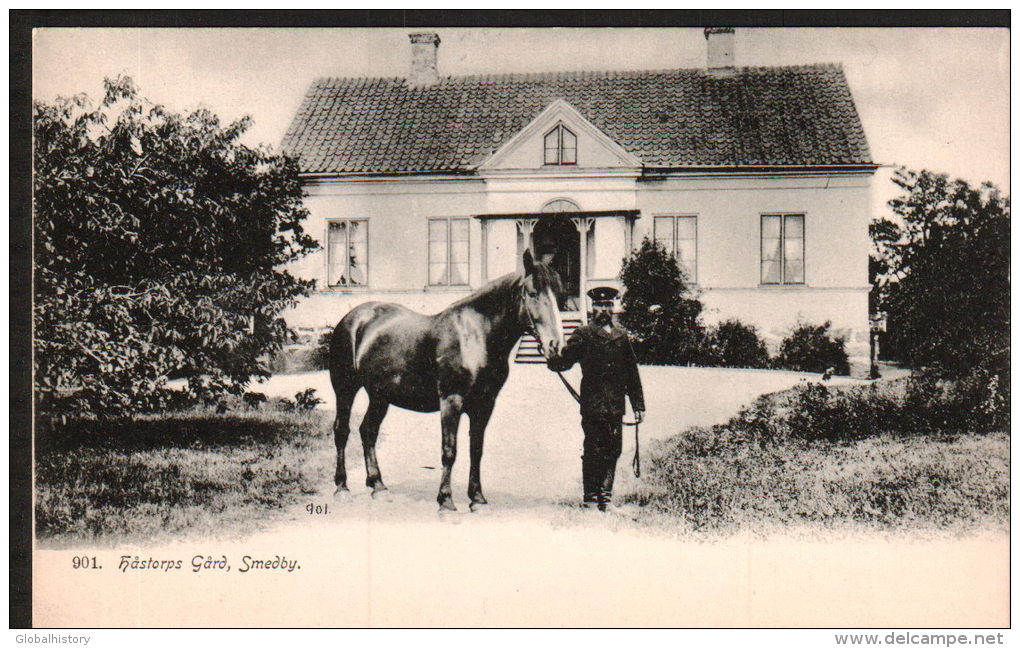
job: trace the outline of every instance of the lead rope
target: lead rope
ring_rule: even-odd
[[[635,433],[635,452],[631,464],[636,478],[641,478],[639,435],[639,424],[636,419],[635,421],[621,421],[622,425],[634,427]],[[534,324],[534,322],[529,310],[525,305],[524,310],[528,318],[529,324],[529,331],[535,339],[539,349],[540,354],[545,358],[548,364],[549,358],[545,351],[544,346]],[[577,403],[580,404],[580,396],[559,370],[554,370],[557,375],[564,386]]]

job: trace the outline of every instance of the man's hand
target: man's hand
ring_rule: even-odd
[[[643,422],[644,416],[644,410],[635,410],[634,413],[635,417],[635,421],[639,424]]]

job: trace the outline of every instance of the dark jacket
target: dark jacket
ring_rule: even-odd
[[[583,374],[580,391],[581,403],[581,414],[583,418],[601,418],[617,421],[622,419],[625,409],[624,397],[628,395],[633,410],[645,410],[642,388],[636,360],[625,330],[616,326],[609,332],[592,324],[576,329],[558,357],[548,361],[549,368],[556,371],[565,371],[580,361]]]

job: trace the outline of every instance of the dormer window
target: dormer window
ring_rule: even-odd
[[[577,163],[577,140],[576,135],[562,124],[558,125],[546,134],[544,140],[544,164],[549,165],[572,165]]]

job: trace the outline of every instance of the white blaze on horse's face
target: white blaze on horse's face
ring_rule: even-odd
[[[555,271],[543,264],[535,264],[530,249],[526,249],[523,256],[524,273],[523,280],[523,307],[526,311],[532,327],[547,357],[557,357],[563,343],[562,328],[557,299],[552,286],[559,286],[559,279]]]
[[[556,356],[562,347],[563,341],[561,320],[556,297],[550,287],[540,291],[534,290],[533,283],[530,279],[525,282],[525,307],[528,311],[534,329],[533,333],[538,337],[546,354],[552,356]]]

